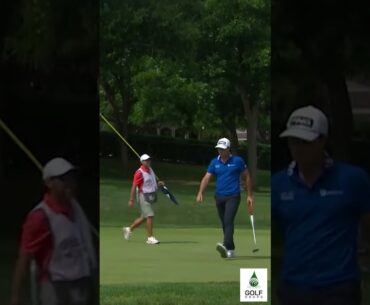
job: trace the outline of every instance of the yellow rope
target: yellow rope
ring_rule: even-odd
[[[38,169],[42,171],[42,166],[41,164],[30,151],[18,138],[8,127],[0,118],[0,125],[3,129],[18,146],[31,160],[38,168]]]
[[[103,115],[104,114],[100,113],[100,116],[111,129],[119,136],[130,149],[134,152],[136,156],[140,159],[140,156],[134,149],[125,139],[116,129]]]

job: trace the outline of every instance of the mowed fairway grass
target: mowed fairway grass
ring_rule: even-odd
[[[122,238],[122,226],[130,224],[139,212],[137,207],[130,209],[126,207],[132,178],[124,178],[120,172],[120,163],[115,160],[101,159],[100,210],[101,223],[100,232],[100,262],[101,304],[128,305],[186,305],[191,304],[228,305],[239,304],[239,268],[270,268],[270,180],[269,173],[260,171],[258,179],[259,183],[259,191],[255,193],[255,218],[258,252],[252,253],[254,248],[253,237],[245,202],[245,193],[243,196],[236,220],[235,238],[237,257],[229,260],[222,259],[215,250],[216,242],[222,241],[222,233],[213,199],[214,180],[206,191],[204,204],[200,205],[195,202],[195,197],[199,183],[207,167],[153,162],[153,167],[160,179],[164,180],[180,203],[177,207],[161,194],[155,208],[155,236],[161,241],[161,245],[151,246],[145,244],[146,235],[144,226],[135,230],[129,242]],[[132,161],[130,170],[132,174],[139,165],[137,161]]]

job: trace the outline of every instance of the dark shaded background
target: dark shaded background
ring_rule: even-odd
[[[82,1],[78,3],[57,1],[49,12],[59,14],[55,23],[47,23],[43,25],[50,33],[50,41],[44,41],[44,56],[34,61],[32,56],[25,58],[19,55],[26,46],[22,40],[5,53],[7,42],[17,36],[17,32],[23,21],[28,15],[22,11],[27,2],[18,0],[11,3],[4,3],[0,12],[0,117],[42,164],[55,157],[64,157],[81,168],[80,188],[78,198],[92,225],[99,229],[99,109],[97,83],[99,63],[98,58],[98,3],[94,1]],[[0,182],[2,214],[3,218],[0,222],[1,257],[0,268],[0,304],[6,304],[10,296],[10,283],[13,271],[22,224],[28,212],[42,199],[43,187],[41,172],[4,131],[0,128]],[[89,5],[89,13],[84,21],[78,14],[85,14],[84,6]],[[30,28],[25,37],[25,41],[35,34]],[[86,23],[95,24],[97,27],[86,27]],[[59,11],[58,5],[63,5],[63,11]],[[89,32],[88,44],[86,28]],[[98,247],[98,237],[94,238]],[[37,51],[38,45],[32,47]]]
[[[38,8],[42,14],[27,7],[27,1],[18,0],[11,3],[6,3],[1,11],[0,66],[0,117],[30,150],[43,165],[52,158],[59,156],[66,158],[81,167],[81,191],[79,195],[83,206],[96,227],[98,226],[99,143],[98,138],[99,129],[97,80],[99,67],[98,44],[98,13],[99,9],[97,1],[81,1],[77,5],[70,1],[58,1],[48,6],[42,6],[40,1]],[[40,172],[4,131],[0,129],[0,181],[3,192],[3,201],[7,208],[7,222],[0,222],[7,230],[0,230],[0,235],[19,234],[19,222],[30,207],[37,203],[41,196],[42,184]],[[46,33],[44,40],[37,41],[38,37],[36,32],[39,28]],[[29,24],[35,28],[23,28]]]

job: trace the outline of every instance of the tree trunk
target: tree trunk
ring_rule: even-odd
[[[326,78],[330,100],[330,113],[331,115],[330,138],[333,150],[333,156],[337,159],[346,160],[346,161],[350,160],[350,152],[353,128],[353,124],[352,107],[347,88],[345,78],[340,75],[331,75]]]
[[[303,52],[304,59],[312,68],[314,72],[320,77],[327,87],[329,98],[329,111],[331,122],[329,122],[330,131],[329,138],[333,151],[333,156],[338,159],[346,160],[350,160],[350,152],[353,128],[352,107],[343,73],[345,67],[341,53],[337,51],[345,48],[346,44],[344,36],[335,34],[332,38],[332,34],[321,37],[321,41],[330,41],[330,48],[323,43],[321,44],[317,42],[320,34],[316,33],[317,37],[309,39],[306,38],[297,45]],[[335,33],[344,33],[339,30]]]
[[[247,121],[247,134],[248,152],[247,163],[248,167],[252,180],[254,189],[258,185],[257,182],[257,136],[258,114],[258,106],[257,104],[253,106],[249,99],[247,94],[244,89],[239,89],[245,112]]]
[[[123,136],[127,141],[128,139],[128,116],[127,105],[127,101],[123,101],[122,106],[122,110],[121,131]],[[121,159],[124,175],[129,175],[129,171],[128,164],[129,164],[128,155],[129,148],[128,147],[125,143],[122,143],[121,148]]]
[[[236,129],[234,125],[234,128],[231,128],[229,129],[230,137],[232,152],[232,153],[237,155],[238,151],[238,148],[239,144]]]
[[[129,164],[128,157],[128,149],[126,144],[124,143],[122,143],[120,147],[121,148],[120,151],[121,162],[123,170],[124,176],[129,176],[130,172],[129,174],[128,162]]]
[[[237,155],[238,151],[238,148],[239,144],[236,129],[234,117],[231,118],[233,119],[228,119],[223,121],[224,126],[226,126],[227,130],[228,136],[227,136],[231,142],[231,150],[233,154]]]
[[[248,162],[249,170],[250,170],[253,183],[253,186],[256,187],[257,185],[257,125],[258,121],[257,119],[258,113],[257,109],[251,109],[249,114],[248,117],[247,134],[248,148]]]
[[[130,93],[129,86],[124,86],[124,84],[120,84],[118,81],[118,85],[122,88],[120,91],[121,98],[122,100],[120,121],[121,123],[121,128],[123,136],[127,141],[128,138],[128,120],[130,108],[131,97]],[[124,173],[125,175],[129,175],[129,170],[128,166],[129,160],[128,155],[129,149],[126,145],[122,145],[121,148],[121,160],[123,168]],[[129,80],[127,80],[127,83],[129,83]]]
[[[117,130],[121,133],[124,138],[127,139],[128,133],[128,107],[126,104],[127,102],[123,99],[124,97],[122,95],[122,114],[119,109],[113,88],[106,82],[102,80],[102,86],[108,101],[112,108],[114,121],[115,121]],[[120,144],[120,157],[124,175],[127,176],[129,175],[128,164],[128,149],[125,143]],[[118,142],[122,140],[117,137]]]

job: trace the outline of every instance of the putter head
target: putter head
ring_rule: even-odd
[[[254,248],[252,252],[254,253],[259,251],[259,249],[257,247],[255,250]]]

